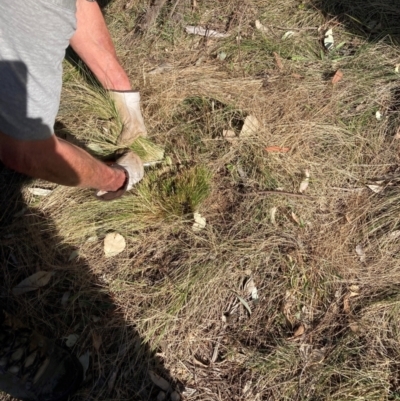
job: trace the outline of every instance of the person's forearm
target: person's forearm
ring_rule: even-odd
[[[18,141],[0,133],[0,158],[3,163],[10,168],[35,178],[39,178],[56,183],[68,186],[75,186],[98,189],[106,191],[115,191],[122,187],[126,178],[124,172],[118,169],[114,169],[97,160],[83,150],[73,145],[54,136],[46,140],[34,141]]]
[[[132,89],[128,76],[120,64],[116,54],[114,46],[99,6],[96,2],[90,2],[86,0],[77,0],[77,29],[70,41],[71,46],[95,75],[105,89],[127,91]]]

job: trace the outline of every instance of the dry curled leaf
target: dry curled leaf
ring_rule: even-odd
[[[257,303],[259,299],[258,292],[257,288],[253,279],[254,278],[250,278],[246,283],[245,288],[247,295],[251,296],[251,299],[256,303]]]
[[[292,219],[299,225],[301,225],[301,222],[298,216],[293,212],[291,214]]]
[[[360,287],[357,285],[352,285],[349,287],[350,291],[359,293],[360,291]]]
[[[14,287],[12,291],[14,295],[20,295],[32,291],[36,290],[48,284],[51,278],[56,272],[39,271],[30,276],[22,281],[16,286]]]
[[[300,193],[303,193],[307,189],[309,184],[310,174],[308,169],[306,169],[305,172],[305,176],[303,180],[300,185],[299,190]]]
[[[344,297],[343,304],[343,309],[346,314],[350,314],[351,311],[350,306],[350,297],[351,296],[347,295]]]
[[[299,337],[300,336],[304,334],[305,330],[305,329],[304,325],[301,324],[296,330],[294,333],[293,338]]]
[[[304,77],[302,75],[295,73],[294,72],[291,76],[294,78],[299,79],[303,79]]]
[[[360,328],[358,324],[354,322],[351,322],[349,325],[350,330],[355,333],[358,333],[360,330]]]
[[[276,223],[276,217],[277,207],[272,207],[270,210],[270,215],[271,223],[275,225]]]
[[[341,70],[337,70],[332,79],[332,84],[336,84],[340,81],[342,80],[343,76],[343,74]]]
[[[275,52],[273,52],[274,57],[278,68],[281,70],[283,70],[284,66],[283,65],[282,60],[279,54]]]
[[[365,262],[366,258],[366,255],[364,250],[361,244],[358,244],[356,247],[356,252],[359,257],[360,262]]]
[[[122,252],[125,248],[126,246],[126,242],[123,236],[117,233],[110,233],[108,234],[107,234],[104,240],[104,252],[106,257],[112,257],[117,255]]]
[[[150,370],[149,371],[149,375],[151,380],[156,386],[160,388],[164,391],[168,392],[171,388],[171,386],[169,382],[154,372]]]

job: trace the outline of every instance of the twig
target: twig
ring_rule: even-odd
[[[245,196],[254,195],[274,194],[277,195],[291,196],[309,199],[315,196],[301,194],[299,193],[295,193],[284,191],[268,190],[265,190],[261,191],[254,191],[246,193],[235,192],[239,195]]]
[[[171,19],[174,13],[176,8],[180,1],[181,0],[176,0],[171,10],[169,15],[169,19]]]
[[[266,26],[269,27],[275,28],[280,30],[291,31],[295,31],[312,30],[318,30],[318,27],[312,27],[294,28],[290,28],[278,26],[269,25]]]

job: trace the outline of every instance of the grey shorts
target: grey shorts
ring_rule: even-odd
[[[76,0],[14,0],[10,1],[0,1],[0,132],[19,140],[41,140],[53,136],[53,127],[59,106],[62,81],[62,62],[70,39],[76,30]]]

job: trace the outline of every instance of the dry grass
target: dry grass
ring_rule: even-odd
[[[178,391],[197,390],[185,400],[395,400],[400,398],[398,367],[400,343],[399,331],[400,237],[398,174],[400,142],[394,138],[400,127],[399,77],[394,68],[400,61],[400,50],[395,44],[400,10],[393,2],[329,1],[228,2],[166,3],[151,29],[140,35],[133,30],[149,6],[148,1],[128,2],[119,0],[108,5],[107,17],[122,59],[135,85],[141,88],[143,109],[150,136],[142,147],[150,160],[160,159],[163,149],[167,160],[148,170],[144,181],[129,195],[115,203],[98,203],[88,191],[57,187],[47,198],[32,197],[11,175],[4,173],[4,198],[22,191],[23,199],[8,205],[2,216],[11,216],[26,204],[29,210],[2,225],[0,248],[7,267],[3,270],[5,293],[37,268],[58,271],[58,279],[40,293],[18,298],[8,297],[9,308],[46,333],[62,337],[74,332],[81,334],[75,350],[79,354],[89,349],[93,353],[89,379],[76,399],[155,399],[159,390],[151,385],[147,372],[151,368],[166,377]],[[63,132],[69,131],[95,154],[104,158],[114,152],[120,123],[106,94],[82,77],[73,66],[66,65],[64,90],[60,114]],[[109,231],[119,231],[127,240],[127,249],[115,258],[104,258],[102,240]],[[232,34],[228,39],[214,40],[185,35],[184,24],[199,24]],[[246,116],[256,116],[261,126],[251,136],[239,136]],[[322,47],[323,31],[332,26],[337,48],[328,54]],[[197,211],[207,218],[207,225],[201,232],[192,231],[193,213]],[[306,169],[310,169],[310,184],[303,197],[297,194]],[[252,301],[247,284],[252,277],[260,297],[258,302]],[[266,153],[266,146],[288,147],[288,153]],[[102,336],[103,346],[97,351],[93,346],[93,331]],[[334,86],[330,78],[340,68],[344,78]],[[228,128],[238,135],[231,143],[221,133]],[[67,306],[59,305],[63,292],[72,294]],[[358,244],[366,251],[362,262],[355,250]],[[264,33],[255,29],[256,18],[267,28]],[[379,184],[384,190],[378,194],[366,187]],[[375,33],[366,28],[379,19]],[[281,38],[289,29],[296,33],[288,39]],[[79,251],[78,259],[68,260],[73,250]],[[101,316],[101,321],[93,322],[92,316]],[[377,110],[384,116],[376,120]]]

